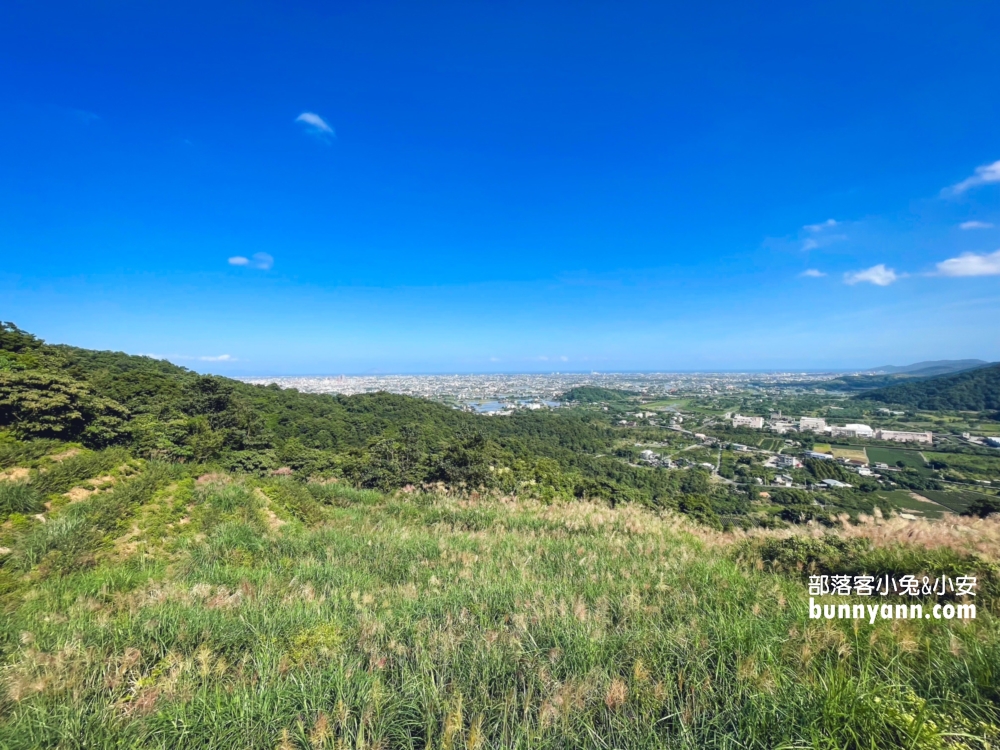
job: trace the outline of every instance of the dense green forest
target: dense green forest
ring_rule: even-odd
[[[422,399],[382,393],[346,397],[305,393],[205,375],[152,358],[48,344],[8,323],[0,325],[0,424],[20,440],[54,439],[79,442],[91,448],[126,447],[138,457],[179,462],[214,463],[223,469],[260,475],[284,469],[304,478],[311,476],[343,477],[357,486],[385,491],[428,482],[541,497],[591,498],[679,508],[682,495],[699,495],[686,501],[693,509],[712,505],[712,496],[729,493],[694,473],[689,476],[632,466],[610,455],[616,437],[607,417],[581,409],[558,413],[523,411],[502,420],[465,413]],[[629,394],[607,391],[619,400]]]
[[[994,365],[959,373],[892,385],[856,395],[856,399],[895,404],[923,410],[948,410],[993,411],[1000,410],[1000,365]]]

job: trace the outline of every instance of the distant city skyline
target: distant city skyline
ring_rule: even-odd
[[[396,4],[257,3],[79,4],[59,1],[5,7],[0,33],[0,317],[55,343],[158,355],[195,369],[229,375],[591,371],[640,372],[839,371],[933,359],[1000,358],[1000,98],[996,96],[998,4],[743,4]]]

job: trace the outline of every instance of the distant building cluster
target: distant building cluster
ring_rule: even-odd
[[[803,416],[798,419],[798,430],[802,432],[813,432],[838,437],[881,440],[896,442],[912,442],[933,444],[933,433],[928,431],[924,432],[875,429],[866,424],[852,423],[841,425],[828,425],[825,418]],[[765,418],[758,416],[745,416],[738,414],[732,414],[731,419],[733,427],[742,427],[761,429],[765,426]],[[784,417],[779,413],[775,413],[767,423],[768,427],[779,433],[784,433],[795,429],[795,424]]]
[[[670,459],[659,454],[651,450],[644,450],[640,452],[640,460],[641,462],[651,466],[663,468],[673,468],[673,464]]]

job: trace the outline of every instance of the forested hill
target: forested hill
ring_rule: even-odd
[[[856,399],[896,404],[918,409],[939,410],[962,410],[989,411],[1000,410],[1000,365],[992,365],[968,371],[889,386],[857,395]]]
[[[680,494],[679,478],[634,467],[611,457],[614,431],[598,414],[576,409],[560,413],[526,411],[501,419],[461,412],[426,400],[384,393],[349,396],[322,395],[248,384],[222,377],[207,376],[152,358],[47,344],[10,323],[0,324],[0,439],[74,441],[93,448],[123,446],[139,457],[175,462],[212,464],[226,470],[263,474],[285,469],[299,476],[337,476],[359,486],[387,490],[429,482],[549,496],[599,497],[671,505]]]

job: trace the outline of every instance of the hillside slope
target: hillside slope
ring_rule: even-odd
[[[996,688],[1000,641],[995,619],[997,582],[984,561],[939,545],[964,549],[974,531],[980,550],[994,559],[1000,540],[1000,522],[961,520],[925,539],[938,551],[898,547],[895,539],[914,539],[914,526],[904,523],[856,528],[857,537],[761,539],[751,543],[691,526],[675,515],[583,502],[547,504],[405,492],[390,496],[328,482],[199,473],[198,467],[132,459],[119,450],[44,453],[36,443],[0,454],[0,466],[47,502],[37,517],[15,513],[0,529],[0,747],[16,750],[43,748],[197,748],[201,749],[424,748],[900,747],[983,748],[1000,738]],[[808,620],[806,574],[833,570],[892,574],[921,570],[980,575],[979,617],[966,623]],[[15,485],[0,477],[0,500]]]
[[[992,365],[959,373],[888,386],[857,395],[856,399],[895,404],[917,409],[934,410],[956,410],[989,411],[1000,410],[1000,365]]]
[[[89,447],[125,446],[138,457],[176,462],[211,462],[223,469],[260,475],[286,468],[298,476],[337,476],[361,487],[388,490],[431,482],[543,497],[585,497],[677,507],[680,490],[680,478],[632,466],[609,456],[615,436],[608,420],[590,411],[520,412],[502,420],[465,413],[422,399],[383,393],[349,396],[310,394],[201,374],[146,357],[49,345],[9,323],[0,325],[0,427],[20,439],[52,439],[78,441]]]

